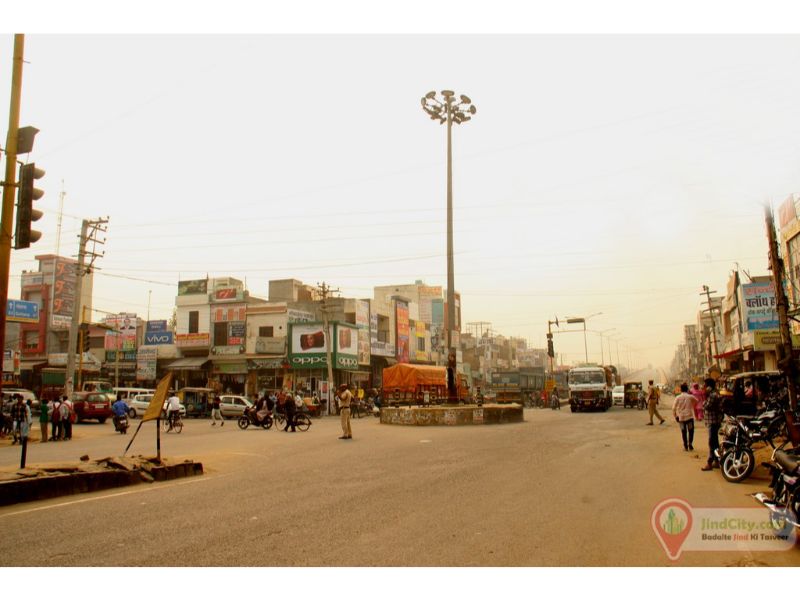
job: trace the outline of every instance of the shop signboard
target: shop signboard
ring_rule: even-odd
[[[154,381],[156,377],[157,357],[158,349],[154,346],[141,346],[137,352],[136,381]]]
[[[777,329],[779,327],[776,301],[773,282],[767,283],[751,283],[742,285],[744,301],[744,316],[745,328],[750,331],[755,330]]]
[[[152,333],[161,332],[168,332],[168,326],[166,320],[157,320],[155,321],[146,321],[146,332],[154,332]]]
[[[369,301],[363,300],[355,300],[356,312],[355,318],[358,331],[358,363],[364,365],[370,365],[370,328],[371,324],[370,311],[370,305]]]
[[[335,336],[336,342],[335,349],[334,364],[336,368],[354,370],[358,368],[358,329],[353,325],[341,323],[335,323]]]
[[[290,308],[287,308],[287,320],[289,323],[293,323],[312,322],[316,320],[313,314],[309,312]]]
[[[370,315],[370,351],[371,355],[387,357],[395,357],[395,348],[391,343],[378,340],[378,315],[374,313]]]
[[[246,322],[246,304],[237,304],[235,305],[229,305],[214,307],[212,307],[212,322],[216,323],[223,322]]]
[[[180,348],[197,348],[208,347],[210,343],[210,333],[190,333],[188,334],[176,334],[175,339],[175,345]]]

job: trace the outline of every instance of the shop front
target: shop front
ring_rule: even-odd
[[[209,374],[206,368],[209,361],[208,356],[198,356],[196,357],[188,357],[176,360],[165,366],[166,370],[173,372],[173,389],[179,389],[186,387],[206,387],[209,379]]]
[[[284,355],[279,357],[274,357],[251,359],[247,361],[248,376],[247,381],[247,391],[248,395],[260,396],[263,392],[275,391],[283,389],[286,376],[289,365]]]
[[[248,394],[246,386],[248,377],[248,369],[247,360],[242,359],[230,360],[216,356],[212,361],[212,366],[210,382],[209,386],[217,390],[221,393],[240,395],[244,395]]]

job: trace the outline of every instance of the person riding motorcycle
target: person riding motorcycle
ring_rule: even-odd
[[[113,418],[113,422],[116,430],[119,428],[119,424],[122,417],[126,417],[128,410],[127,404],[123,401],[121,393],[118,392],[117,399],[112,406]]]

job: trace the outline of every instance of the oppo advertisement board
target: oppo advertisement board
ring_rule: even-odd
[[[324,325],[320,322],[307,322],[305,323],[289,323],[289,336],[290,340],[289,357],[290,365],[294,368],[325,368],[327,364],[326,354],[327,350],[327,337],[324,332]]]
[[[341,369],[357,369],[358,365],[358,330],[355,326],[338,322],[335,326],[336,342],[334,362],[335,367]]]

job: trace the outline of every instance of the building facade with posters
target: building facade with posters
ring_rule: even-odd
[[[780,336],[775,291],[771,276],[761,276],[751,277],[747,283],[741,282],[738,272],[734,272],[729,279],[725,298],[722,303],[722,321],[723,339],[720,346],[719,358],[724,362],[720,365],[723,371],[736,372],[777,369],[776,345],[780,343]]]
[[[785,275],[787,283],[786,290],[789,303],[790,312],[800,307],[800,221],[797,217],[800,213],[800,194],[790,194],[779,207],[777,222],[779,226],[781,253],[784,258]],[[800,324],[790,319],[790,326],[793,333],[800,333]]]
[[[79,303],[79,315],[83,314],[86,321],[91,321],[93,272],[83,276],[81,299],[75,298],[77,261],[54,255],[39,255],[34,258],[39,262],[37,271],[22,271],[20,299],[37,303],[39,307],[39,318],[37,323],[20,323],[18,340],[20,357],[19,376],[20,384],[31,389],[40,390],[43,383],[43,372],[48,385],[63,385],[63,367],[61,357],[67,354],[69,329],[75,304]]]

